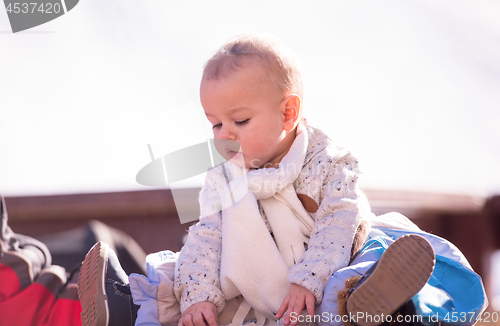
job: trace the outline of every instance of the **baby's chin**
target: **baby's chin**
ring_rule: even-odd
[[[226,153],[225,158],[230,162],[239,166],[240,167],[247,169],[254,169],[269,168],[274,166],[270,163],[262,163],[261,164],[262,160],[253,158],[249,158],[245,156],[242,152],[237,152],[239,153]]]
[[[261,160],[255,159],[251,160],[245,160],[245,167],[248,169],[254,169],[271,168],[276,166],[271,163],[261,163],[260,164]],[[242,166],[241,164],[240,166]]]
[[[232,153],[225,156],[226,160],[242,168],[249,169],[254,169],[259,168],[261,167],[256,166],[249,160],[245,158],[243,154],[240,152],[236,154]]]
[[[248,169],[251,168],[249,163],[247,162],[246,161],[242,153],[240,152],[238,153],[232,153],[228,154],[228,161],[240,167]]]

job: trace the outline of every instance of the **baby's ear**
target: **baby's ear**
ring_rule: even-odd
[[[284,121],[284,131],[290,131],[294,129],[298,122],[299,116],[300,118],[301,101],[300,97],[296,94],[289,94],[284,100],[284,115],[283,113]]]

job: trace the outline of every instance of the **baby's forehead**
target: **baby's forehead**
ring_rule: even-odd
[[[282,83],[280,80],[279,72],[257,58],[252,58],[232,69],[223,73],[206,77],[201,82],[201,87],[205,82],[216,81],[214,82],[230,79],[237,79],[239,83],[245,84],[249,87],[254,86],[262,86],[269,90],[276,90],[283,91]]]
[[[277,87],[283,93],[292,92],[302,97],[303,90],[302,81],[295,54],[280,42],[273,37],[248,34],[237,37],[223,45],[206,63],[203,72],[202,80],[217,80],[235,73],[244,67],[258,67],[263,73],[263,81],[269,83],[272,88]]]

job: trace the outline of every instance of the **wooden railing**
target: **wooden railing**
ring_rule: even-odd
[[[180,250],[183,240],[191,223],[181,224],[178,217],[175,204],[170,189],[159,190],[106,193],[96,193],[44,196],[14,197],[6,198],[6,204],[9,216],[9,224],[15,232],[36,237],[71,229],[85,224],[92,219],[99,220],[132,236],[147,253],[168,249],[175,251]],[[443,237],[454,243],[466,256],[476,272],[482,276],[489,293],[492,279],[489,270],[489,256],[500,244],[495,243],[499,233],[500,213],[500,196],[489,200],[489,209],[484,209],[485,199],[471,196],[369,189],[365,191],[370,201],[374,213],[379,214],[396,211],[406,215],[423,230]],[[198,189],[188,189],[175,194],[178,202],[192,210],[192,214],[197,214],[199,207],[197,201]]]

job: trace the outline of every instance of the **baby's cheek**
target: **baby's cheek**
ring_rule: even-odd
[[[250,141],[245,139],[241,139],[240,142],[240,148],[243,153],[245,156],[245,157],[249,159],[254,158],[255,154],[255,149],[256,147],[254,141]]]

